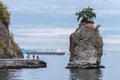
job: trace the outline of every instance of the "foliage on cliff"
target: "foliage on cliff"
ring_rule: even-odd
[[[89,7],[88,8],[84,8],[84,9],[78,12],[77,11],[75,15],[77,16],[77,20],[78,22],[81,18],[81,22],[93,22],[94,24],[94,18],[96,18],[96,16],[95,12],[93,12],[94,9]]]
[[[5,44],[4,40],[0,39],[0,45],[4,48],[6,48],[6,44]]]
[[[15,54],[16,58],[22,58],[23,56],[22,52],[18,44],[14,41],[14,37],[12,33],[9,32],[9,25],[10,19],[10,15],[5,4],[4,3],[0,1],[0,58],[12,58],[13,54],[14,56]]]
[[[3,49],[4,53],[4,57],[6,57],[10,56],[11,53],[9,51],[7,47],[7,45],[3,39],[0,39],[0,45]],[[2,55],[2,57],[3,57],[3,56]]]
[[[8,10],[6,5],[2,2],[0,0],[0,21],[8,28],[9,27],[10,19],[10,14]]]
[[[13,54],[17,55],[15,56],[19,58],[22,56],[22,51],[21,51],[19,46],[14,40],[14,36],[12,32],[11,31],[10,37],[12,46],[11,44],[11,48],[15,51],[14,52]]]

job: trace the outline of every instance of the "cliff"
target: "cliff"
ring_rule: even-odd
[[[73,67],[72,68],[76,67],[75,68],[77,67],[78,68],[98,68],[103,66],[100,66],[101,58],[103,50],[103,41],[102,37],[99,33],[98,27],[100,26],[95,27],[93,24],[94,23],[80,23],[79,27],[77,28],[75,32],[70,35],[70,53],[71,53],[70,57],[70,61],[67,67],[69,68]]]
[[[19,58],[23,58],[23,55],[21,50],[17,43],[14,41],[13,34],[9,32],[9,27],[10,19],[10,15],[5,4],[3,4],[0,0],[0,58],[12,58],[14,54],[14,57]]]

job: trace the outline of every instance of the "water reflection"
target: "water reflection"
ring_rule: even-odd
[[[102,71],[99,69],[70,69],[70,80],[102,80]]]
[[[11,78],[15,78],[16,76],[15,75],[16,71],[20,71],[19,70],[11,69],[0,69],[0,80],[14,80]]]
[[[0,80],[9,80],[9,76],[8,71],[4,69],[0,69]]]

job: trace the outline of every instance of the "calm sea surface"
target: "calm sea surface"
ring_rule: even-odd
[[[69,55],[65,54],[67,55],[61,56],[54,56],[56,55],[52,56],[40,56],[40,59],[45,61],[46,63],[47,61],[47,68],[30,69],[17,69],[3,70],[5,69],[0,70],[0,80],[119,80],[120,78],[120,52],[107,52],[107,54],[106,52],[104,56],[103,54],[102,60],[102,64],[107,68],[103,69],[91,69],[87,70],[83,69],[65,69],[65,68],[67,64],[69,59]]]

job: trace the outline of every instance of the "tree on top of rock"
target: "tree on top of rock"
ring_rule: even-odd
[[[7,29],[9,28],[10,18],[10,14],[6,6],[3,2],[0,1],[0,21],[4,24]]]
[[[94,23],[94,18],[96,18],[96,16],[95,12],[93,12],[94,9],[89,7],[88,8],[84,8],[84,9],[80,11],[75,13],[76,17],[77,15],[77,20],[78,22],[81,18],[81,22],[89,23],[88,22]]]

